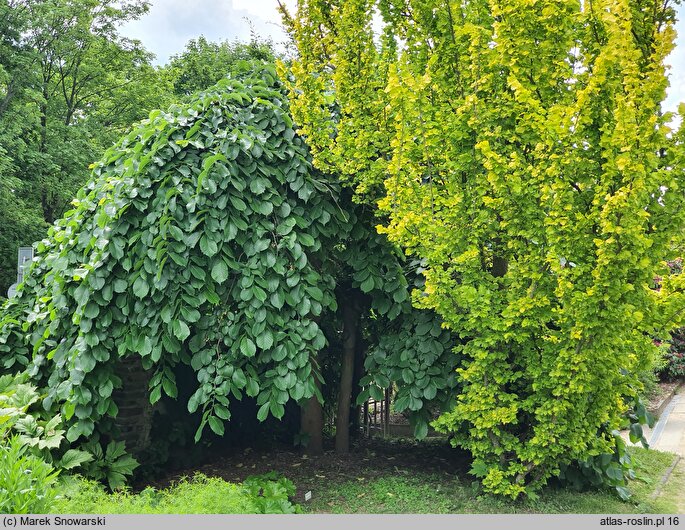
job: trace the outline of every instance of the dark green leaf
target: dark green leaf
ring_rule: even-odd
[[[157,385],[151,391],[149,399],[150,403],[154,405],[161,397],[161,386]]]
[[[414,437],[419,440],[423,439],[427,436],[428,430],[428,423],[422,420],[418,420],[416,424],[414,430]]]
[[[208,420],[211,430],[219,436],[223,436],[224,432],[224,425],[221,420],[214,416],[209,416]]]
[[[181,320],[175,320],[172,325],[173,333],[180,341],[184,341],[190,334],[190,330],[186,323]]]
[[[285,411],[283,404],[271,401],[270,404],[270,411],[271,413],[275,418],[280,420],[283,416]],[[286,393],[286,400],[287,398],[288,397]]]
[[[207,299],[211,304],[216,305],[220,303],[220,299],[218,295],[217,295],[215,291],[209,289],[205,289],[204,293]]]
[[[199,391],[196,391],[190,398],[188,402],[187,408],[190,413],[193,413],[198,409],[199,405]]]
[[[273,306],[277,309],[281,309],[282,308],[284,304],[284,300],[283,296],[280,291],[275,291],[270,297],[270,301]]]
[[[369,276],[366,280],[361,283],[360,288],[364,293],[367,293],[373,290],[375,284],[373,276]]]
[[[175,399],[177,396],[177,388],[174,382],[167,378],[162,379],[162,385],[165,393],[170,397]]]
[[[611,479],[615,481],[623,481],[623,473],[622,469],[620,465],[616,463],[612,463],[605,471],[607,476]]]
[[[230,418],[230,412],[228,408],[224,405],[217,403],[213,406],[213,411],[215,415],[219,418],[223,420],[229,420]]]
[[[616,490],[620,498],[624,501],[629,501],[631,497],[631,493],[630,492],[626,487],[622,486],[616,486]]]
[[[247,382],[246,378],[242,369],[236,368],[233,373],[232,378],[232,382],[239,388],[244,388]]]
[[[227,265],[223,259],[218,259],[213,266],[211,272],[211,276],[216,282],[220,284],[224,282],[228,278],[229,272]]]
[[[632,443],[637,443],[642,439],[643,435],[643,430],[641,425],[637,423],[633,423],[630,427],[629,438]]]
[[[256,341],[256,345],[261,349],[270,349],[273,344],[273,334],[268,330],[266,330],[258,336],[257,335]]]
[[[218,247],[216,242],[212,239],[208,238],[205,233],[200,239],[200,248],[203,254],[209,257],[214,256],[218,251]]]
[[[246,392],[248,396],[253,397],[257,396],[259,392],[260,388],[258,382],[254,379],[249,378],[251,379],[247,379],[246,386]]]
[[[269,400],[267,402],[262,405],[259,409],[257,415],[257,419],[261,422],[265,420],[269,412],[270,404]]]
[[[127,281],[122,279],[115,279],[113,283],[113,289],[115,293],[122,293],[127,289],[128,285]]]
[[[149,291],[149,287],[147,281],[140,275],[135,281],[133,285],[133,291],[135,295],[139,298],[143,298],[147,295]]]
[[[437,394],[437,388],[434,382],[430,381],[428,384],[424,389],[424,396],[427,400],[431,400],[435,398]]]
[[[247,357],[253,357],[256,352],[256,347],[254,343],[251,339],[247,337],[243,337],[240,343],[240,349],[242,354]]]

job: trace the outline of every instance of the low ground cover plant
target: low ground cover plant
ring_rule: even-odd
[[[54,513],[115,514],[257,514],[261,513],[280,514],[299,513],[299,507],[287,498],[294,493],[295,487],[289,480],[271,475],[251,477],[242,484],[231,483],[216,477],[208,477],[199,473],[190,478],[185,478],[168,488],[159,490],[151,487],[146,488],[139,493],[123,490],[109,493],[97,482],[80,478],[73,478],[67,482],[63,493],[56,498],[51,510]]]
[[[47,513],[56,495],[55,485],[58,474],[51,465],[28,451],[29,447],[22,442],[16,435],[7,441],[0,441],[0,513],[14,513],[18,514],[37,513]]]

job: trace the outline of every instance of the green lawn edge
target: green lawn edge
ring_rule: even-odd
[[[634,461],[637,478],[628,485],[632,495],[629,501],[622,501],[613,490],[579,492],[568,489],[548,487],[541,492],[537,500],[512,501],[479,492],[470,478],[431,473],[408,475],[399,470],[396,474],[367,480],[350,480],[340,483],[327,483],[323,480],[320,491],[312,491],[312,500],[302,506],[307,513],[463,513],[517,513],[540,514],[573,513],[586,514],[609,513],[679,513],[678,501],[685,488],[685,464],[681,462],[661,490],[661,494],[655,498],[654,494],[676,458],[674,454],[635,447],[630,449]]]

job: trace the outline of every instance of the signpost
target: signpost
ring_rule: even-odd
[[[11,285],[8,291],[8,298],[11,298],[15,296],[18,285],[23,282],[24,274],[29,267],[34,256],[33,247],[19,247],[18,252],[17,281],[17,282]]]

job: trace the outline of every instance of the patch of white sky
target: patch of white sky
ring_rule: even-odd
[[[677,111],[679,103],[685,103],[685,4],[681,4],[680,6],[676,7],[678,19],[675,26],[677,34],[675,49],[671,53],[667,61],[670,68],[668,72],[670,84],[666,98],[662,105],[663,110],[673,112]]]
[[[147,50],[155,54],[154,63],[159,65],[166,64],[172,55],[180,54],[189,40],[204,36],[207,40],[216,42],[237,40],[250,41],[252,31],[261,38],[270,38],[278,48],[284,50],[287,38],[275,0],[152,0],[149,12],[138,20],[129,22],[121,28],[121,34],[126,37],[140,40]],[[293,2],[289,0],[285,4],[292,6]]]
[[[248,41],[253,30],[260,38],[270,38],[279,50],[284,50],[288,39],[282,24],[277,0],[152,0],[149,13],[138,20],[127,24],[120,30],[124,36],[140,40],[147,49],[156,55],[155,63],[160,65],[168,62],[170,56],[181,53],[189,40],[202,36],[211,41],[237,40]],[[670,86],[667,97],[663,103],[663,111],[676,111],[679,104],[685,101],[685,4],[676,7],[678,14],[676,47],[668,58]],[[297,0],[284,0],[285,5],[293,12]],[[374,29],[380,29],[379,21],[374,16]]]

